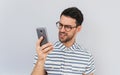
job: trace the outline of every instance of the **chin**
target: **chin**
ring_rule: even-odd
[[[59,41],[63,43],[63,41],[59,39]]]
[[[65,43],[69,41],[65,40],[62,40],[60,39],[58,40],[62,43]]]

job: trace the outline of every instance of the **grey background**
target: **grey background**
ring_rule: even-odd
[[[96,70],[95,74],[98,75],[119,75],[120,65],[120,58],[119,60],[120,54],[120,46],[119,48],[120,42],[120,25],[120,21],[119,23],[120,17],[120,8],[119,10],[120,4],[119,6],[120,1],[118,0],[0,0],[0,75],[30,75],[31,72],[33,68],[34,57],[35,51],[35,46],[37,38],[36,32],[35,28],[42,26],[47,27],[49,41],[53,43],[57,40],[57,29],[55,25],[55,22],[59,20],[59,16],[62,11],[66,8],[68,7],[75,6],[79,8],[84,14],[84,18],[85,18],[82,31],[78,34],[77,40],[81,45],[90,50],[93,55],[95,59]]]

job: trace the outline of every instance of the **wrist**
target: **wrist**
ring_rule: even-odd
[[[46,62],[43,60],[37,60],[37,63],[40,64],[44,64]]]

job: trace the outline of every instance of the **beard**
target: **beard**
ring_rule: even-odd
[[[67,33],[63,32],[59,32],[59,41],[63,43],[66,43],[70,41],[74,38],[75,33],[71,34],[73,35],[68,35]]]

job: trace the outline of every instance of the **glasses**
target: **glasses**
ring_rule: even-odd
[[[69,32],[71,30],[74,28],[77,28],[77,26],[65,25],[64,25],[58,21],[57,23],[56,21],[56,27],[57,25],[58,29],[62,29],[64,26],[65,31]]]

